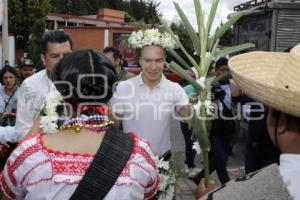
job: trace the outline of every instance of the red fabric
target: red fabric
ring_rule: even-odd
[[[103,106],[99,105],[98,106],[92,105],[85,105],[81,107],[81,113],[86,111],[90,109],[92,109],[97,113],[103,115],[107,114],[107,108]]]

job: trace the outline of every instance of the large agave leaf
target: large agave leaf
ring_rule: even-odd
[[[206,68],[204,75],[207,76],[208,71],[213,59],[215,58],[215,53],[213,52],[216,52],[217,47],[219,43],[219,39],[218,38],[214,45],[212,49],[210,47],[209,51],[210,49],[212,53],[211,53],[209,58],[208,59],[206,63],[206,67],[205,70]]]
[[[201,0],[194,0],[195,10],[196,15],[197,19],[198,30],[199,36],[200,41],[202,41],[202,37],[204,36],[204,33],[202,35],[201,32],[206,32],[205,31],[204,21],[204,17],[201,4],[200,1]]]
[[[173,55],[171,56],[174,56],[177,60],[178,61],[179,61],[182,66],[186,69],[189,69],[190,67],[190,65],[185,62],[185,61],[177,52],[172,49],[168,48],[167,51]]]
[[[197,66],[198,66],[196,62],[193,58],[187,51],[183,46],[179,40],[175,35],[171,29],[165,21],[160,17],[159,17],[161,24],[162,22],[163,27],[171,36],[176,42],[176,43],[182,51],[193,66],[193,67],[197,68]]]
[[[207,24],[207,34],[209,34],[211,29],[212,25],[213,24],[217,9],[218,8],[219,0],[213,0],[211,7],[211,9],[208,17]]]
[[[217,58],[221,57],[237,52],[250,48],[254,47],[256,46],[252,43],[244,43],[246,44],[237,45],[239,46],[229,47],[224,49],[218,52],[216,52],[214,56]]]
[[[194,29],[186,16],[178,4],[179,3],[174,2],[174,5],[180,17],[182,22],[188,33],[190,37],[192,42],[193,42],[195,50],[199,56],[200,52],[200,42],[197,35],[194,30]]]
[[[240,11],[242,12],[238,12],[224,24],[217,30],[216,31],[214,35],[215,36],[210,37],[209,40],[208,44],[209,47],[213,45],[217,39],[219,39],[227,30],[231,28],[231,26],[237,22],[240,18],[246,14],[246,12],[244,11]]]
[[[171,70],[175,72],[184,79],[186,80],[195,88],[196,92],[202,91],[201,90],[202,88],[201,87],[190,75],[175,62],[173,61],[169,62],[171,63],[167,63],[167,67],[171,69]]]

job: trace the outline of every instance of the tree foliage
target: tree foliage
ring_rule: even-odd
[[[16,44],[17,48],[26,49],[28,44],[29,35],[34,34],[33,26],[37,23],[41,24],[41,20],[42,21],[46,22],[46,17],[51,8],[50,0],[8,0],[8,14],[9,32],[14,34],[16,37]]]
[[[178,37],[180,41],[184,47],[190,55],[194,55],[193,57],[197,60],[198,58],[194,54],[195,52],[195,48],[194,50],[193,44],[186,30],[186,29],[181,21],[177,21],[171,23],[170,27],[173,31]],[[174,50],[182,57],[184,57],[184,53],[179,49]],[[174,60],[174,59],[173,55],[168,52],[167,51],[168,57],[167,55],[168,60]]]
[[[159,22],[158,15],[159,17],[158,10],[159,3],[157,3],[153,0],[132,0],[130,1],[120,0],[65,0],[51,0],[51,4],[53,5],[53,12],[74,15],[93,15],[97,14],[99,8],[108,8],[125,11],[127,17],[126,18],[127,21],[133,21],[144,20],[145,23],[152,24]]]
[[[43,20],[37,20],[34,24],[31,29],[32,31],[32,33],[29,38],[27,52],[28,50],[28,56],[33,62],[38,70],[41,68],[42,68],[42,62],[40,58],[41,50],[40,46],[40,42],[45,30],[46,26],[46,22]]]

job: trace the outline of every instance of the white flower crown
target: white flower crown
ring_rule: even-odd
[[[57,112],[56,113],[57,106],[62,104],[63,98],[59,92],[57,91],[51,91],[46,97],[46,103],[44,108],[43,109],[43,114],[46,114],[43,116],[41,116],[40,121],[40,127],[43,131],[44,133],[49,134],[54,134],[58,132],[58,127],[57,123],[59,119],[59,116]]]
[[[156,45],[160,46],[164,48],[168,48],[172,49],[177,48],[176,42],[169,33],[165,32],[161,33],[158,29],[147,29],[143,31],[142,30],[136,31],[131,33],[130,37],[128,39],[129,46],[133,48],[142,48],[143,46],[152,45]],[[175,37],[177,37],[178,38],[179,37],[175,35]]]

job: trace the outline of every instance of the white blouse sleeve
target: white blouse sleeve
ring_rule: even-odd
[[[28,157],[30,154],[30,149],[32,149],[33,145],[34,142],[35,144],[35,140],[33,139],[27,140],[26,138],[26,141],[22,141],[12,153],[8,159],[0,177],[0,182],[2,191],[4,192],[6,196],[12,199],[23,199],[25,194],[24,185],[23,180],[26,173],[31,167],[31,163],[29,162],[25,162]]]

